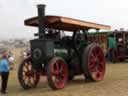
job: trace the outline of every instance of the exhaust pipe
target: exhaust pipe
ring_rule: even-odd
[[[45,5],[43,4],[39,4],[38,6],[37,4],[38,11],[38,15],[39,29],[38,28],[39,33],[37,34],[39,37],[39,39],[45,38],[45,29],[44,25],[45,21]]]

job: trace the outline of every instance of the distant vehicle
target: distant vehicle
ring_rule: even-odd
[[[118,31],[116,32],[111,33],[107,36],[110,38],[113,38],[113,41],[110,40],[109,43],[111,44],[109,44],[111,48],[110,51],[109,51],[112,58],[113,63],[114,62],[123,61],[126,59],[128,59],[128,32],[122,31]]]

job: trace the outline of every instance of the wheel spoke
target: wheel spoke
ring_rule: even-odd
[[[60,73],[58,71],[54,71],[55,72],[51,72],[53,73],[51,74],[56,76]]]
[[[32,65],[28,65],[28,70],[31,71],[32,69]]]
[[[35,83],[34,78],[31,77],[31,83],[34,87]]]
[[[101,73],[104,69],[104,65],[103,67],[104,63],[100,63],[98,66],[98,69]]]
[[[53,68],[52,73],[52,75],[56,75],[55,76],[59,74],[58,69],[58,64],[56,63],[54,64],[52,70]]]
[[[90,63],[89,65],[90,71],[94,72],[95,70],[95,63]]]
[[[28,71],[26,70],[21,70],[26,73]]]
[[[97,57],[101,57],[102,56],[102,52],[100,51],[98,51]]]
[[[94,48],[92,52],[92,53],[95,57],[97,55],[96,50],[96,48]]]
[[[23,75],[23,80],[25,81],[28,77],[25,75],[24,77]]]
[[[91,64],[95,64],[95,58],[93,58],[89,60],[90,65]]]
[[[102,74],[102,72],[97,72],[96,74],[96,78],[101,78]]]
[[[95,66],[94,66],[90,68],[91,73],[92,72],[96,72],[96,70]]]
[[[61,65],[60,68],[60,72],[63,72],[64,66],[64,64],[59,64]]]
[[[95,56],[93,52],[90,57],[90,61],[92,59],[95,59]]]
[[[26,63],[24,64],[28,71],[28,62],[24,62]]]
[[[25,80],[24,78],[24,82],[27,86],[29,78],[26,76]]]
[[[29,77],[28,82],[27,82],[29,86],[32,86],[31,79],[31,77]]]
[[[23,67],[23,71],[26,71],[27,73],[28,69],[26,65],[25,64]]]
[[[56,69],[58,72],[59,68],[59,65],[56,61],[55,66],[56,64]]]
[[[95,59],[94,53],[92,53],[90,58],[89,61],[89,67],[91,72],[95,72],[96,71],[95,66],[96,66],[95,63],[96,60]]]
[[[26,75],[26,71],[23,71],[22,74],[24,77]]]

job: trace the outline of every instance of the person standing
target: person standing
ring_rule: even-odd
[[[2,82],[1,83],[1,92],[2,94],[6,94],[7,85],[8,81],[9,73],[10,69],[8,59],[8,52],[6,51],[4,52],[3,53],[2,58],[0,62],[0,70]]]
[[[8,61],[10,66],[10,70],[13,70],[14,68],[14,59],[15,61],[14,56],[11,51],[10,53],[9,51]]]
[[[108,38],[108,52],[107,50],[108,55],[108,59],[111,61],[113,61],[113,55],[112,57],[113,53],[113,49],[114,51],[117,47],[116,37],[115,37],[114,33],[112,34],[110,34]]]

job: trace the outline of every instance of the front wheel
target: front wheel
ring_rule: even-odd
[[[18,71],[18,79],[20,84],[24,89],[28,89],[36,87],[40,79],[40,75],[35,72],[33,68],[32,63],[31,57],[27,57],[29,58],[24,59],[20,65]]]
[[[105,57],[103,52],[99,45],[95,43],[93,43],[89,45],[85,48],[83,55],[82,66],[84,75],[86,79],[94,81],[99,81],[103,79],[105,72],[105,66],[106,68],[105,63]]]
[[[48,64],[47,69],[47,74],[48,82],[50,87],[55,90],[64,88],[64,86],[68,78],[68,69],[67,65],[63,59],[59,57],[53,57]]]

